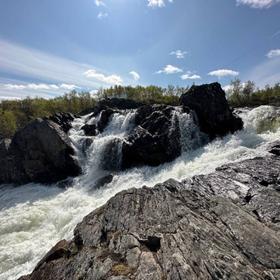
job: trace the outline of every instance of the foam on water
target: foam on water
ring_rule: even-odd
[[[245,129],[236,133],[214,141],[199,148],[204,139],[188,114],[179,113],[178,117],[180,122],[182,143],[185,143],[183,155],[171,163],[164,164],[158,167],[150,167],[134,168],[125,172],[120,172],[115,175],[113,180],[107,187],[96,190],[92,188],[95,181],[108,173],[100,168],[103,147],[113,139],[118,138],[122,139],[133,126],[134,112],[130,111],[126,114],[114,114],[110,123],[103,133],[97,136],[86,152],[83,152],[83,145],[86,138],[81,128],[88,119],[89,115],[75,120],[70,135],[76,150],[77,157],[83,167],[84,174],[74,179],[73,187],[66,189],[62,189],[55,185],[45,186],[38,184],[30,184],[14,188],[10,186],[0,186],[0,279],[12,280],[24,274],[30,273],[36,264],[48,250],[60,240],[65,238],[70,239],[75,226],[84,216],[103,204],[119,191],[133,187],[140,187],[144,185],[151,187],[157,183],[162,182],[170,178],[181,180],[194,175],[210,173],[217,167],[223,164],[265,154],[264,145],[271,141],[279,139],[280,131],[275,125],[269,126],[269,120],[275,119],[276,109],[270,106],[262,106],[252,110],[242,110],[240,114],[245,124]]]

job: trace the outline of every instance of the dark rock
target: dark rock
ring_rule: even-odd
[[[6,166],[0,166],[0,183],[11,183],[22,184],[30,182],[50,183],[65,179],[69,176],[75,176],[81,173],[79,165],[73,157],[74,153],[69,137],[61,130],[59,125],[49,120],[37,119],[22,129],[16,132],[9,147],[8,153],[5,158]]]
[[[225,93],[221,87],[220,83],[213,83],[199,86],[192,86],[189,91],[181,96],[180,100],[180,104],[188,107],[196,112],[199,121],[200,129],[207,134],[213,139],[217,136],[223,136],[230,132],[232,133],[243,128],[243,123],[241,119],[232,113],[232,111],[229,106],[225,97]]]
[[[101,161],[101,165],[102,169],[110,171],[117,171],[121,169],[122,157],[122,150],[123,140],[118,138],[115,138],[108,142],[105,146],[102,153],[103,156]]]
[[[81,129],[83,130],[86,136],[96,136],[98,134],[96,124],[85,124]]]
[[[99,119],[97,123],[97,127],[99,132],[102,133],[108,124],[112,115],[116,112],[115,111],[109,108],[110,109],[102,110],[100,113]]]
[[[267,148],[268,152],[269,152],[278,156],[280,156],[280,141],[277,141],[270,143]]]
[[[36,280],[61,279],[65,280],[84,279],[144,279],[148,280],[161,279],[270,279],[275,280],[280,279],[280,212],[279,208],[280,193],[274,188],[279,185],[280,160],[278,156],[271,155],[264,158],[257,158],[223,166],[212,174],[196,176],[182,182],[171,180],[151,188],[132,189],[121,192],[111,199],[102,207],[92,212],[76,227],[73,240],[48,253],[31,274],[21,279]],[[267,181],[266,187],[260,182]],[[243,199],[250,195],[250,200]]]
[[[94,185],[92,189],[95,190],[95,189],[99,189],[105,186],[113,181],[114,176],[112,174],[108,174],[110,175],[107,175],[98,179]]]
[[[122,153],[122,168],[127,168],[139,165],[147,165],[156,166],[173,160],[181,154],[180,130],[179,125],[179,120],[174,115],[176,107],[160,105],[148,105],[139,108],[136,113],[135,119],[135,123],[137,126],[125,140],[123,144]]]
[[[7,156],[9,147],[11,143],[11,139],[5,138],[6,139],[1,139],[0,142],[0,160]]]
[[[72,128],[72,126],[71,124],[75,118],[75,116],[73,114],[69,113],[57,113],[52,116],[51,116],[46,119],[50,120],[59,125],[62,130],[66,133]]]

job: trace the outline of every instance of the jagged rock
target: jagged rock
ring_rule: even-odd
[[[22,129],[16,132],[9,147],[8,152],[4,160],[6,163],[4,166],[0,165],[0,183],[11,183],[22,184],[30,182],[34,182],[49,183],[58,181],[66,178],[69,176],[75,176],[81,173],[80,167],[73,157],[74,153],[69,137],[61,130],[59,125],[49,120],[37,119]]]
[[[70,113],[57,113],[47,118],[48,119],[59,125],[62,130],[66,133],[72,128],[72,126],[71,124],[75,118],[76,117],[72,114]]]
[[[95,136],[98,134],[103,132],[109,123],[110,119],[113,114],[119,112],[110,108],[105,108],[107,109],[104,109],[99,112],[99,116],[97,120],[92,121],[92,117],[93,118],[97,116],[94,114],[93,114],[89,117],[89,121],[81,128],[84,130],[86,136]]]
[[[99,132],[102,133],[108,124],[111,117],[115,112],[115,111],[110,108],[104,110],[103,109],[100,113],[99,119],[97,123],[97,127]]]
[[[272,154],[266,157],[247,160],[237,163],[225,165],[212,174],[197,176],[181,182],[170,180],[151,188],[132,189],[121,192],[111,199],[102,207],[92,212],[76,227],[73,240],[68,242],[63,241],[54,247],[37,266],[31,275],[20,278],[27,280],[41,280],[57,279],[61,280],[86,279],[173,279],[252,279],[275,280],[280,279],[280,202],[279,183],[280,157]]]
[[[137,126],[125,140],[122,149],[122,168],[127,168],[139,165],[147,165],[156,166],[165,162],[168,162],[173,160],[181,154],[180,130],[179,125],[179,121],[175,114],[177,109],[176,107],[161,105],[148,105],[139,108],[136,112],[135,123]]]
[[[230,132],[232,133],[243,128],[243,124],[241,119],[235,115],[233,113],[229,106],[225,97],[225,93],[219,83],[212,83],[199,86],[192,86],[189,91],[181,96],[180,100],[180,104],[188,107],[196,112],[199,121],[200,129],[208,135],[213,139],[217,136],[223,136]]]
[[[81,129],[83,130],[86,136],[96,136],[98,133],[97,129],[96,124],[85,124]]]
[[[98,179],[91,189],[94,190],[99,189],[107,185],[113,181],[114,176],[111,174],[104,176]]]

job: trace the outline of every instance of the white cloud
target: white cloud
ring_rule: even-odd
[[[238,5],[246,5],[251,7],[254,8],[262,9],[263,8],[269,8],[274,5],[278,3],[280,3],[280,0],[236,0]]]
[[[33,83],[25,84],[14,84],[8,83],[10,84],[1,84],[3,87],[9,90],[22,90],[26,89],[35,90],[52,90],[57,91],[65,90],[70,91],[79,88],[75,85],[69,84],[62,84],[58,85],[54,84],[47,84],[43,83],[37,84]]]
[[[104,4],[103,0],[95,0],[95,2],[96,6],[100,7],[101,6],[105,6],[105,2]]]
[[[270,58],[279,57],[280,55],[280,49],[276,49],[272,50],[267,53],[267,57]]]
[[[128,73],[133,77],[133,78],[136,82],[137,81],[140,79],[140,76],[136,71],[132,71]]]
[[[268,84],[272,85],[279,82],[280,80],[280,56],[279,56],[272,59],[267,59],[263,62],[260,64],[256,66],[248,73],[246,75],[243,79],[255,81],[257,86],[262,88],[263,87]]]
[[[212,71],[207,74],[211,76],[215,76],[219,78],[220,78],[228,76],[238,76],[239,74],[239,72],[228,69],[217,69],[219,70]]]
[[[0,99],[21,99],[27,97],[27,96],[32,97],[41,96],[39,97],[49,98],[58,96],[64,93],[75,89],[79,89],[79,87],[75,85],[71,84],[62,84],[32,83],[22,83],[15,81],[11,81],[7,83],[0,82]]]
[[[113,74],[114,75],[109,75],[107,76],[102,73],[98,72],[94,69],[90,69],[85,72],[84,71],[84,75],[88,78],[92,78],[103,83],[114,85],[119,85],[123,83],[123,81],[120,76]]]
[[[178,50],[174,51],[173,51],[169,54],[171,55],[175,55],[178,59],[182,59],[186,57],[184,56],[188,53],[186,51]]]
[[[167,65],[161,70],[157,71],[158,74],[164,73],[167,74],[173,74],[183,72],[183,70],[175,66],[171,65]]]
[[[16,80],[1,78],[0,76],[0,84],[5,84],[22,85],[26,84],[25,79],[36,81],[42,81],[42,83],[47,84],[60,85],[61,93],[71,90],[62,85],[71,85],[75,84],[78,87],[85,90],[92,90],[97,89],[108,84],[99,80],[89,79],[83,74],[89,69],[95,69],[99,72],[106,72],[93,65],[85,64],[74,61],[29,48],[9,42],[0,39],[0,71],[4,73],[8,73],[10,77],[18,76],[23,78],[20,80]],[[29,87],[20,90],[19,88],[12,91],[3,86],[0,88],[0,98],[4,96],[11,96],[11,98],[20,98],[30,96],[50,97],[59,95],[59,91],[50,91],[48,93],[44,90],[39,89],[36,92]]]
[[[99,12],[97,16],[98,19],[102,19],[108,17],[108,13],[104,12]]]
[[[165,0],[148,0],[148,6],[151,7],[164,7],[165,5]],[[173,3],[173,0],[168,0],[169,3]]]
[[[201,79],[201,76],[193,73],[194,72],[188,71],[187,73],[181,76],[181,79],[184,80],[192,80]]]
[[[223,86],[222,89],[227,93],[233,89],[233,86],[231,85],[225,85],[227,86]]]

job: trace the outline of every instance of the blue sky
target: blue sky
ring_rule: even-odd
[[[33,96],[53,97],[73,89],[94,91],[101,87],[107,87],[115,84],[132,85],[145,85],[152,84],[166,86],[170,84],[183,86],[218,81],[224,86],[228,85],[233,78],[239,78],[243,81],[250,79],[255,81],[259,87],[280,82],[280,0],[70,0],[0,0],[0,99]]]

